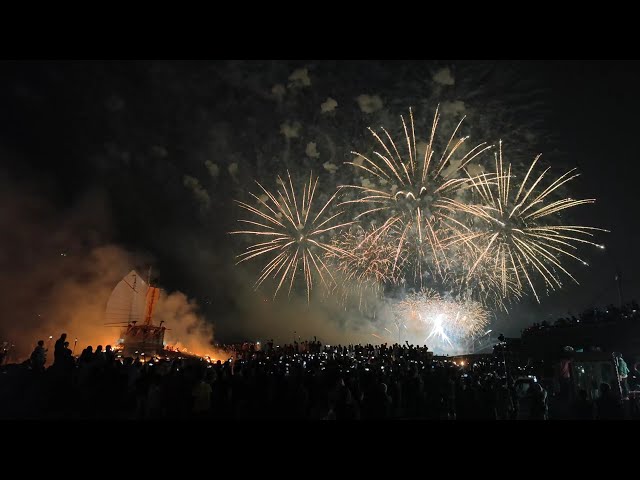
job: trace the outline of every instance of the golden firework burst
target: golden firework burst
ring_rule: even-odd
[[[349,253],[332,244],[325,236],[329,233],[352,224],[352,221],[339,223],[337,219],[343,215],[344,211],[331,212],[330,208],[338,195],[338,190],[323,204],[316,205],[314,201],[319,179],[310,174],[309,180],[296,192],[291,176],[287,171],[288,183],[278,176],[279,189],[273,194],[256,181],[264,195],[249,194],[257,201],[257,207],[241,201],[236,202],[241,208],[253,214],[254,220],[242,219],[238,221],[251,226],[252,230],[242,230],[230,232],[232,234],[246,234],[255,238],[256,242],[243,253],[238,256],[239,263],[258,257],[270,257],[254,286],[258,288],[269,276],[279,279],[274,298],[288,278],[290,295],[298,270],[302,274],[305,282],[308,301],[313,285],[313,279],[316,275],[328,289],[335,280],[331,271],[327,266],[323,258],[325,253],[330,253],[348,256]]]
[[[540,298],[535,286],[535,277],[541,277],[545,286],[553,290],[562,286],[561,275],[565,275],[578,284],[576,279],[562,264],[563,259],[568,257],[587,265],[576,253],[579,244],[588,244],[601,248],[605,247],[593,241],[594,232],[607,232],[603,229],[586,226],[558,224],[560,213],[576,206],[594,203],[596,199],[581,199],[565,198],[553,200],[551,195],[568,182],[579,176],[574,168],[550,182],[547,181],[548,167],[531,182],[532,173],[540,156],[535,157],[521,183],[512,173],[511,164],[504,166],[501,143],[495,155],[495,174],[492,181],[476,182],[474,178],[469,179],[478,198],[478,203],[467,204],[454,200],[447,200],[457,211],[464,211],[480,221],[477,228],[469,228],[459,233],[452,243],[461,242],[470,248],[473,260],[466,274],[467,280],[478,275],[488,284],[499,285],[501,294],[506,297],[515,290],[522,290],[527,286],[539,302]]]
[[[359,214],[358,219],[378,211],[386,216],[386,221],[377,228],[378,238],[382,238],[392,229],[398,232],[394,259],[395,263],[403,256],[411,259],[415,277],[422,278],[425,257],[431,259],[435,270],[441,274],[447,261],[447,252],[440,233],[444,226],[457,231],[459,222],[452,213],[450,200],[455,198],[462,189],[469,188],[470,180],[485,181],[487,175],[469,178],[462,174],[468,163],[492,147],[482,142],[462,154],[467,137],[456,137],[464,119],[458,123],[441,153],[437,155],[436,133],[440,117],[437,108],[434,115],[429,140],[424,149],[424,155],[418,155],[413,115],[411,108],[409,128],[401,115],[407,148],[400,148],[386,129],[382,127],[382,136],[369,128],[382,151],[373,151],[371,158],[357,152],[351,152],[358,157],[358,161],[346,162],[363,172],[366,177],[366,186],[346,185],[360,193],[359,198],[343,203],[365,204],[365,211]],[[405,151],[404,159],[399,150]]]

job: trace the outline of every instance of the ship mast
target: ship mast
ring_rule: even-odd
[[[128,323],[130,323],[133,321],[131,320],[135,318],[134,312],[137,301],[136,303],[138,293],[137,290],[136,286],[137,280],[137,275],[134,271],[133,286],[132,285],[133,296],[133,301],[131,302],[129,316]]]
[[[144,325],[148,326],[152,326],[152,320],[153,310],[159,298],[159,288],[153,287],[151,285],[151,268],[150,266],[148,277],[149,283],[146,295],[146,303],[145,312]]]

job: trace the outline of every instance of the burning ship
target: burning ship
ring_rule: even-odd
[[[140,355],[145,356],[166,355],[164,338],[167,328],[163,326],[161,321],[159,325],[153,324],[153,312],[160,296],[160,289],[150,285],[150,274],[147,282],[133,269],[117,284],[108,300],[105,313],[106,325],[122,329],[116,348],[121,351],[122,355],[135,357]]]
[[[160,298],[160,288],[151,286],[151,275],[150,271],[146,282],[134,269],[118,283],[112,292],[106,305],[105,320],[107,326],[122,329],[115,347],[122,357],[140,357],[143,361],[150,358],[181,359],[194,359],[210,362],[219,359],[229,358],[228,353],[220,349],[214,354],[208,354],[202,351],[198,352],[191,352],[185,348],[169,345],[165,341],[165,332],[170,329],[163,326],[164,321],[154,325],[153,318],[154,310]]]

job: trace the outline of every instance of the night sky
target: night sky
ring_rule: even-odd
[[[410,106],[429,121],[438,102],[454,115],[466,113],[473,138],[493,142],[501,137],[516,161],[527,164],[538,153],[560,173],[577,166],[582,174],[570,187],[572,197],[597,197],[596,204],[578,209],[575,221],[612,230],[599,238],[607,249],[586,248],[581,252],[592,266],[571,268],[580,282],[545,298],[540,306],[528,298],[494,325],[506,333],[517,334],[527,323],[579,312],[591,306],[619,302],[614,273],[621,273],[624,300],[639,299],[638,176],[637,115],[640,110],[640,63],[635,61],[297,61],[89,61],[3,62],[0,67],[0,176],[3,186],[46,205],[24,220],[32,224],[45,220],[37,215],[63,217],[77,211],[88,195],[100,198],[100,209],[84,212],[74,229],[71,250],[113,244],[133,253],[140,263],[153,263],[156,281],[168,290],[179,290],[198,301],[207,319],[216,323],[217,335],[224,339],[239,303],[233,293],[241,279],[234,274],[233,256],[240,251],[228,234],[240,214],[231,200],[245,197],[255,178],[268,182],[287,169],[318,172],[323,182],[339,183],[348,173],[349,152],[370,141],[365,127],[396,124]],[[0,239],[0,268],[6,272],[8,263],[49,246],[47,237],[14,243]],[[23,223],[0,224],[0,231],[24,228]],[[12,208],[12,198],[5,195],[1,209]],[[3,290],[4,302],[9,302],[13,292]]]

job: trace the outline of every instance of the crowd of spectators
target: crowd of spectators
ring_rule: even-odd
[[[534,335],[542,333],[551,329],[573,327],[588,324],[617,322],[622,321],[640,321],[640,307],[635,300],[619,308],[613,305],[609,305],[603,309],[598,308],[588,309],[578,316],[572,315],[559,318],[552,322],[544,321],[533,324],[522,331],[522,337],[524,338],[530,335]]]
[[[528,383],[527,395],[522,395],[518,378],[522,368],[515,365],[507,366],[491,359],[465,362],[451,358],[434,357],[428,348],[409,345],[324,345],[317,339],[280,346],[269,341],[262,345],[248,344],[231,347],[229,357],[214,361],[192,357],[123,358],[109,346],[87,347],[76,359],[69,349],[65,334],[56,341],[52,364],[48,365],[47,352],[42,341],[38,342],[29,360],[22,364],[4,366],[0,378],[0,412],[6,418],[124,418],[147,419],[197,418],[216,419],[313,419],[320,420],[391,419],[484,420],[507,419],[547,419],[549,415],[549,392],[539,383]],[[590,418],[603,416],[606,411],[595,405]],[[575,407],[580,415],[586,415],[587,406],[580,404]]]

